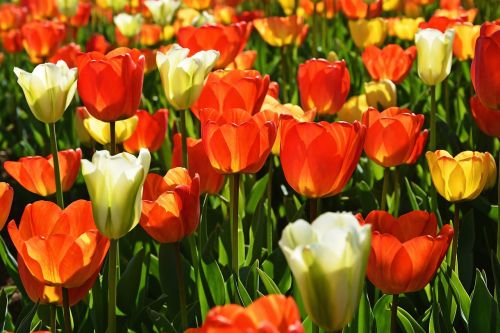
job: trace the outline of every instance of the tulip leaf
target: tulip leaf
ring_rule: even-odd
[[[407,193],[410,203],[412,210],[419,210],[420,208],[417,201],[415,194],[414,194],[407,177],[405,177],[405,182]]]
[[[34,303],[30,308],[24,309],[20,316],[22,319],[17,328],[15,332],[16,333],[27,333],[31,332],[31,325],[34,317],[38,308],[39,303]]]
[[[249,198],[246,205],[246,212],[250,214],[251,213],[255,212],[256,209],[258,204],[262,201],[263,201],[265,190],[266,192],[269,176],[268,174],[267,174],[257,181],[255,183],[252,187]]]
[[[14,256],[10,252],[5,242],[1,236],[0,238],[0,258],[3,264],[6,269],[8,274],[14,281],[17,287],[22,291],[24,291],[23,285],[20,279],[18,272],[18,267],[17,262]]]
[[[438,273],[440,279],[443,284],[450,286],[454,297],[460,308],[461,316],[467,326],[469,316],[470,306],[470,300],[469,296],[460,281],[455,271],[448,271],[448,269],[442,267],[449,267],[444,263]]]
[[[409,313],[401,307],[398,307],[398,318],[402,324],[406,332],[423,333],[425,333],[425,331],[416,320],[412,317],[410,313]]]
[[[203,259],[201,259],[201,265],[204,277],[203,281],[206,282],[209,291],[212,298],[213,305],[223,305],[225,302],[225,285],[223,276],[217,261],[210,259],[206,261]]]
[[[485,276],[482,272],[476,269],[476,273],[475,286],[471,296],[471,306],[469,316],[469,332],[480,332],[484,333],[491,332],[500,332],[500,316],[496,302],[487,287]]]
[[[168,314],[170,318],[179,313],[179,306],[177,300],[179,300],[179,292],[178,287],[177,274],[175,274],[175,254],[174,244],[161,244],[159,248],[159,263],[160,283],[162,290],[168,297],[169,301]]]
[[[5,323],[7,315],[8,305],[8,298],[6,293],[4,289],[2,289],[0,295],[0,332],[4,332]]]
[[[142,249],[135,254],[129,262],[117,285],[117,306],[124,314],[132,314],[136,308],[136,300],[140,290],[141,276],[144,269],[143,265],[145,249]]]
[[[197,274],[198,274],[197,278],[196,279],[197,288],[198,302],[199,302],[202,319],[204,321],[208,312],[210,308],[208,301],[207,296],[205,292],[205,288],[203,284],[201,275],[201,271],[199,270]]]
[[[457,256],[458,264],[458,271],[460,280],[466,289],[470,290],[474,273],[474,256],[475,228],[474,213],[472,208],[465,213],[460,220],[460,231],[459,235]]]
[[[358,308],[357,312],[354,318],[349,326],[351,332],[363,333],[364,332],[368,333],[372,331],[373,317],[373,313],[370,304],[367,292],[366,291],[366,285],[361,294],[360,302]]]
[[[373,313],[376,325],[377,332],[390,332],[391,324],[391,308],[390,310],[392,299],[392,295],[383,295],[376,303],[373,309]]]
[[[491,251],[491,259],[492,267],[495,283],[495,287],[497,294],[500,292],[500,264],[498,259],[494,251]],[[500,303],[497,302],[497,306],[500,313]]]
[[[159,331],[164,331],[170,333],[178,333],[178,332],[174,327],[172,323],[167,319],[165,315],[157,311],[147,308],[147,313],[152,322],[156,325],[155,326],[159,327],[162,329]]]
[[[281,294],[281,292],[279,288],[273,280],[273,279],[262,270],[258,268],[257,269],[258,274],[264,285],[264,286],[269,294]]]

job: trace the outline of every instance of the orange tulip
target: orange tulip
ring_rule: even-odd
[[[465,9],[461,7],[454,9],[438,9],[434,12],[434,16],[437,16],[446,17],[450,19],[459,20],[466,22],[473,23],[476,17],[478,12],[478,8]]]
[[[168,171],[166,175],[162,177],[156,174],[149,174],[145,180],[144,187],[142,205],[142,213],[140,223],[142,227],[152,238],[161,243],[169,243],[179,241],[193,233],[196,229],[199,223],[200,211],[200,203],[199,199],[200,189],[200,180],[197,174],[191,179],[187,170],[183,168],[173,168]]]
[[[265,12],[261,10],[253,10],[251,11],[243,11],[237,15],[235,21],[238,22],[252,22],[257,19],[264,18],[265,16]]]
[[[262,76],[258,71],[252,70],[232,70],[228,71],[218,70],[208,75],[207,80],[199,98],[190,108],[197,118],[200,118],[200,110],[210,108],[224,112],[232,108],[238,108],[243,110],[252,115],[259,112],[269,87],[269,75]]]
[[[340,7],[346,16],[350,19],[372,18],[380,16],[382,9],[382,0],[375,0],[369,5],[363,0],[339,0]]]
[[[146,74],[151,72],[152,71],[157,70],[156,55],[157,50],[153,50],[146,48],[140,50],[145,59],[144,68],[144,73]]]
[[[105,55],[97,52],[92,52],[81,54],[77,57],[78,70],[79,74],[78,81],[78,94],[91,115],[99,120],[108,122],[125,119],[133,116],[138,108],[141,99],[144,71],[144,57],[139,50],[135,49],[122,48],[118,48],[113,50]]]
[[[300,122],[294,119],[289,119],[281,121],[281,143],[280,158],[286,180],[295,191],[309,198],[316,198],[332,196],[340,193],[352,175],[362,152],[365,134],[365,126],[356,121],[352,124],[344,122],[329,123],[325,122]]]
[[[369,280],[386,294],[395,294],[412,292],[421,290],[427,285],[439,267],[447,251],[454,234],[453,228],[449,225],[444,225],[438,235],[437,230],[437,221],[434,214],[423,211],[414,211],[396,218],[384,211],[373,211],[363,220],[360,216],[361,224],[369,223],[372,229],[371,251],[368,263],[367,274]]]
[[[49,286],[69,288],[75,288],[83,286],[99,272],[109,246],[109,240],[99,233],[94,223],[91,201],[77,200],[63,210],[54,203],[47,201],[40,201],[27,205],[21,218],[19,229],[13,220],[8,224],[8,231],[12,241],[28,272],[39,282]]]
[[[190,49],[190,57],[201,50],[215,50],[220,52],[220,56],[216,63],[215,68],[224,68],[234,61],[235,57],[244,49],[252,28],[252,25],[243,22],[233,24],[226,26],[219,24],[211,24],[202,26],[197,28],[193,26],[187,26],[180,29],[177,34],[178,42],[181,46]]]
[[[125,150],[130,153],[137,153],[142,148],[148,148],[149,151],[153,152],[158,150],[164,142],[168,123],[168,110],[164,109],[160,109],[153,115],[143,110],[138,110],[136,113],[138,120],[137,126],[132,136],[123,143]]]
[[[476,42],[475,53],[475,57],[471,66],[471,77],[474,88],[482,104],[487,107],[493,109],[500,109],[500,73],[497,68],[500,68],[500,21],[493,23],[484,23],[480,30],[480,35]]]
[[[8,31],[0,32],[0,34],[2,41],[2,46],[5,51],[9,53],[17,53],[22,51],[23,49],[23,38],[20,30],[16,29],[13,29]]]
[[[225,178],[212,167],[206,153],[201,139],[187,138],[188,166],[189,174],[193,179],[198,173],[200,180],[200,189],[201,193],[215,194],[219,193],[224,183]],[[180,133],[174,134],[173,141],[174,145],[172,157],[172,167],[178,167],[182,166],[182,156],[181,141],[182,137]]]
[[[461,22],[461,20],[451,19],[448,18],[443,16],[433,16],[426,22],[422,22],[419,24],[419,28],[422,29],[427,29],[429,28],[438,30],[442,32],[443,34],[448,29],[452,28],[455,24]]]
[[[416,56],[416,47],[413,46],[405,50],[400,46],[396,44],[390,44],[381,49],[376,46],[370,46],[366,47],[362,55],[362,60],[372,79],[377,81],[385,79],[391,80],[396,84],[401,83],[409,73],[411,69]]]
[[[490,136],[495,137],[500,137],[500,110],[495,109],[491,109],[483,105],[477,96],[475,96],[470,98],[470,103],[472,115],[477,125],[482,132]]]
[[[232,69],[247,70],[252,69],[256,60],[257,56],[257,52],[254,50],[246,50],[248,51],[243,51],[238,54],[232,63],[227,66],[227,68]]]
[[[304,18],[293,15],[295,16],[279,17],[271,17],[256,19],[252,22],[264,41],[270,45],[276,47],[280,47],[293,44],[297,45],[301,45],[307,35],[308,25],[304,23]]]
[[[455,35],[453,47],[453,52],[456,57],[461,61],[474,58],[475,45],[480,32],[480,25],[473,25],[470,23],[458,23],[453,26],[453,28],[455,31]]]
[[[403,164],[414,164],[420,156],[425,145],[428,134],[428,130],[420,131],[424,123],[424,116],[413,114],[410,110],[394,107],[389,108],[384,111],[379,113],[377,109],[370,107],[363,115],[362,122],[367,128],[364,149],[368,157],[376,163],[385,167],[391,167]]]
[[[54,171],[52,154],[47,157],[35,156],[23,157],[16,162],[7,160],[4,164],[5,171],[26,189],[31,192],[43,196],[53,195],[56,191]],[[80,149],[58,151],[62,187],[63,191],[68,191],[73,185],[78,175],[82,153]]]
[[[88,3],[80,2],[78,6],[76,14],[74,16],[70,18],[70,25],[74,27],[83,27],[87,26],[88,23],[90,18],[91,12],[92,7],[90,3]]]
[[[311,59],[299,65],[298,74],[298,83],[302,107],[307,110],[316,108],[318,115],[333,114],[339,111],[346,100],[350,87],[350,76],[344,60],[340,61],[330,62],[324,59]]]
[[[64,25],[56,22],[48,21],[33,21],[23,25],[21,29],[23,37],[23,45],[30,58],[33,63],[40,63],[44,62],[56,52],[65,37],[65,29]]]
[[[201,11],[207,9],[213,5],[214,4],[214,0],[183,0],[183,3],[187,6],[196,10]]]
[[[245,110],[233,108],[223,111],[212,109],[205,109],[200,113],[200,117],[202,130],[202,140],[208,157],[212,166],[219,172],[224,174],[245,173],[256,173],[261,169],[269,154],[276,138],[278,115],[269,111],[258,112],[253,116]]]
[[[10,3],[4,3],[0,5],[0,31],[7,31],[13,29],[17,29],[21,27],[24,23],[27,15],[27,11],[25,7],[21,7],[17,5]]]
[[[87,41],[85,46],[88,53],[89,52],[93,52],[93,51],[102,53],[103,54],[107,53],[109,49],[110,50],[111,46],[110,44],[103,35],[99,34],[93,34]]]
[[[22,0],[21,5],[27,7],[31,17],[35,19],[50,19],[57,15],[58,10],[56,5],[55,0]]]
[[[246,308],[239,305],[231,304],[222,306],[218,306],[210,310],[202,326],[197,329],[189,329],[184,333],[247,333],[251,332],[288,333],[305,333],[304,329],[302,325],[299,310],[293,298],[282,295],[268,295],[260,298],[255,301]]]
[[[58,62],[57,61],[61,60],[65,61],[65,62],[69,68],[73,68],[76,67],[76,61],[77,55],[81,52],[81,48],[79,44],[71,43],[67,45],[58,49],[56,53],[49,59],[49,62],[56,64]]]
[[[461,0],[440,0],[439,6],[441,7],[439,8],[451,10],[452,9],[457,9],[461,7]]]
[[[9,216],[12,204],[13,198],[14,193],[12,188],[9,184],[4,182],[0,182],[0,231],[2,230]]]
[[[162,33],[162,27],[158,25],[154,24],[144,24],[141,26],[140,39],[140,43],[145,46],[151,46],[156,44],[160,41]]]

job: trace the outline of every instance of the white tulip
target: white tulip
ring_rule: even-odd
[[[124,13],[120,13],[114,17],[114,22],[116,26],[122,35],[128,38],[134,37],[140,33],[143,22],[142,14],[131,15]]]
[[[144,2],[147,8],[148,8],[152,15],[154,22],[162,26],[167,25],[171,23],[176,12],[181,5],[181,0],[148,0]]]

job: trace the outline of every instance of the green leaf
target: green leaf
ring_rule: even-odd
[[[281,294],[281,292],[279,288],[273,280],[273,279],[268,276],[264,271],[258,268],[257,267],[257,271],[259,275],[259,276],[263,283],[266,289],[269,294]]]
[[[391,308],[390,310],[392,299],[392,295],[383,295],[376,303],[373,309],[373,313],[376,325],[377,332],[390,332],[391,324]]]
[[[218,264],[216,260],[210,260],[209,262],[205,262],[205,260],[201,259],[201,264],[204,277],[204,280],[208,286],[208,290],[212,298],[213,305],[223,305],[225,302],[225,294],[226,292],[224,279],[222,273]]]
[[[22,319],[15,332],[18,333],[27,333],[31,332],[31,324],[34,317],[38,308],[39,303],[35,303],[29,308],[26,314],[21,313],[21,317]],[[24,309],[23,312],[25,312]]]
[[[144,249],[139,250],[129,262],[117,285],[117,306],[124,314],[132,314],[136,308],[137,301],[137,297],[140,291],[141,277],[144,270],[142,266],[144,261]],[[144,288],[143,284],[142,288]]]
[[[445,283],[450,286],[454,297],[459,306],[462,318],[467,326],[469,317],[470,307],[470,300],[469,296],[460,281],[456,273],[443,267],[449,267],[446,265],[442,265],[438,273],[440,279],[442,283]]]
[[[8,308],[8,299],[7,294],[6,294],[4,289],[3,288],[0,294],[0,332],[3,332],[4,330],[5,324]]]
[[[471,305],[469,317],[469,332],[479,332],[483,333],[500,331],[500,324],[499,320],[500,318],[497,305],[495,301],[487,288],[486,280],[482,273],[476,268],[476,273],[475,286],[471,298]]]
[[[466,289],[468,290],[472,287],[472,283],[474,272],[474,253],[475,231],[474,224],[475,226],[474,213],[471,208],[460,220],[460,229],[457,254],[459,277]]]
[[[419,210],[420,208],[417,201],[415,194],[414,194],[407,177],[405,177],[405,184],[407,192],[408,197],[410,202],[411,208],[414,210]]]
[[[350,332],[363,333],[368,333],[372,331],[373,317],[373,313],[369,301],[368,295],[366,291],[366,286],[361,294],[360,301],[357,312],[355,316],[350,325]]]
[[[256,210],[257,206],[261,201],[263,198],[267,188],[268,180],[269,176],[267,173],[266,175],[257,181],[256,181],[251,190],[249,198],[247,202],[246,208],[246,212],[248,213],[252,213]]]
[[[494,251],[492,251],[491,254],[491,258],[492,268],[495,282],[496,294],[500,293],[500,264],[496,255]],[[497,303],[498,310],[500,311],[500,303]]]
[[[398,318],[403,325],[403,328],[404,326],[406,332],[425,333],[425,331],[416,320],[412,317],[410,313],[409,313],[401,307],[398,307]]]

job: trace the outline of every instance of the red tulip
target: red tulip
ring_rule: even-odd
[[[435,214],[422,211],[414,211],[396,218],[384,211],[372,211],[361,224],[369,223],[372,227],[372,234],[371,251],[368,264],[367,273],[368,279],[378,288],[387,294],[395,294],[412,292],[421,290],[427,285],[439,267],[447,251],[454,234],[453,228],[449,225],[445,225],[438,234]]]
[[[77,56],[81,51],[81,49],[79,45],[74,43],[71,43],[67,45],[58,49],[58,50],[49,60],[49,62],[53,63],[57,63],[57,61],[62,60],[67,64],[69,68],[73,68],[76,67],[76,60]]]
[[[27,15],[27,11],[25,7],[22,7],[12,3],[4,3],[0,5],[0,31],[7,31],[13,29],[17,29],[21,27],[24,23]]]
[[[223,112],[212,109],[203,109],[200,115],[202,130],[202,140],[208,157],[212,166],[219,172],[224,174],[243,173],[256,173],[261,169],[269,154],[276,138],[277,130],[278,115],[270,111],[257,112],[254,116],[242,109],[230,109]]]
[[[136,113],[138,120],[137,126],[132,136],[123,143],[125,150],[130,153],[137,153],[142,148],[147,148],[153,152],[158,150],[164,142],[168,123],[168,110],[164,109],[159,109],[153,116],[146,111],[139,109]]]
[[[63,24],[51,21],[33,21],[23,25],[21,29],[23,37],[23,45],[30,58],[33,63],[41,63],[45,61],[55,53],[65,38],[65,28]]]
[[[243,51],[238,54],[235,59],[234,62],[228,65],[227,68],[232,69],[247,70],[252,69],[256,60],[257,56],[257,52],[254,50],[246,50],[248,51]]]
[[[482,104],[487,107],[493,109],[500,109],[500,71],[498,70],[500,67],[500,22],[498,21],[495,23],[484,23],[481,28],[480,35],[476,42],[475,53],[475,57],[471,66],[471,76],[475,91]]]
[[[14,193],[12,188],[9,184],[4,182],[0,182],[0,231],[2,230],[9,216],[12,204],[13,198]]]
[[[281,122],[281,143],[280,158],[286,180],[295,191],[307,197],[316,198],[332,196],[341,192],[354,172],[363,148],[365,133],[365,127],[356,121],[352,124],[344,122],[327,123],[302,122],[289,118]]]
[[[422,22],[419,24],[419,28],[422,29],[427,29],[429,28],[438,30],[444,33],[447,29],[452,28],[454,24],[462,22],[464,20],[456,19],[452,19],[442,16],[434,16],[430,18],[428,22]]]
[[[138,108],[141,99],[144,71],[144,57],[139,50],[135,49],[122,48],[118,48],[113,50],[105,55],[95,52],[80,54],[77,59],[79,73],[78,84],[78,93],[89,113],[99,120],[108,122],[125,119],[133,116]]]
[[[346,16],[350,19],[372,18],[380,16],[382,9],[382,0],[378,0],[374,1],[369,5],[363,0],[339,0],[340,7]]]
[[[205,85],[198,100],[192,105],[191,109],[197,118],[200,118],[200,110],[208,108],[214,109],[224,113],[232,108],[236,108],[244,110],[252,115],[259,112],[269,87],[269,75],[262,76],[258,71],[252,70],[233,70],[227,71],[219,70],[209,74]]]
[[[461,7],[461,0],[440,0],[440,5],[439,3],[440,8],[445,9],[451,10],[453,9],[457,9]]]
[[[202,140],[201,139],[187,138],[188,164],[188,168],[190,176],[193,177],[198,173],[200,180],[200,190],[202,193],[217,194],[221,189],[224,183],[224,176],[218,173],[212,166],[205,151]],[[182,137],[180,133],[174,135],[173,141],[174,145],[172,157],[172,167],[178,167],[182,166],[182,156],[181,141]]]
[[[21,5],[27,7],[31,17],[35,19],[50,19],[56,16],[58,11],[55,0],[22,0]]]
[[[47,157],[35,156],[23,157],[16,162],[7,160],[4,164],[4,168],[7,173],[17,181],[26,189],[31,192],[44,196],[52,195],[56,192],[54,171],[52,155]],[[58,152],[62,187],[63,191],[68,191],[73,185],[79,172],[82,153],[80,149],[71,149]]]
[[[187,170],[183,168],[173,168],[168,171],[166,175],[162,177],[156,174],[149,174],[144,184],[142,214],[140,223],[143,228],[152,238],[161,243],[167,243],[176,242],[193,233],[199,224],[200,210],[199,193],[200,195],[200,180],[198,176],[190,177]]]
[[[0,32],[1,40],[2,38],[2,43],[1,43],[4,50],[9,53],[17,53],[22,51],[23,49],[23,38],[20,30],[17,29],[13,29],[8,31]]]
[[[77,11],[75,15],[70,19],[70,25],[74,27],[83,27],[87,26],[88,23],[90,18],[91,12],[92,7],[90,3],[80,2],[78,5]],[[87,52],[89,51],[88,49]]]
[[[385,167],[391,167],[403,164],[414,164],[420,156],[425,145],[428,134],[427,130],[421,131],[424,121],[424,116],[413,114],[410,110],[394,107],[389,108],[384,111],[379,113],[377,109],[371,107],[363,115],[362,122],[367,128],[364,150],[368,157],[376,163]]]
[[[141,28],[140,37],[140,43],[145,46],[151,46],[159,42],[161,38],[162,31],[162,27],[158,25],[154,24],[143,24]]]
[[[311,59],[299,65],[298,76],[298,83],[302,107],[306,110],[316,109],[318,114],[322,115],[327,114],[334,114],[340,110],[346,99],[350,89],[350,76],[344,60],[340,61],[330,62],[324,59]]]
[[[477,95],[470,98],[470,103],[472,115],[477,125],[482,132],[490,136],[496,137],[500,137],[500,109],[491,109],[483,105]]]
[[[94,34],[87,40],[86,45],[86,51],[89,52],[95,51],[104,54],[108,52],[109,49],[110,51],[111,46],[110,44],[103,35],[99,34]]]
[[[411,69],[416,56],[416,47],[413,46],[405,50],[400,46],[396,44],[390,44],[381,49],[376,46],[370,46],[366,47],[362,55],[362,60],[372,79],[378,81],[384,79],[390,80],[397,84],[401,83],[409,73]]]

